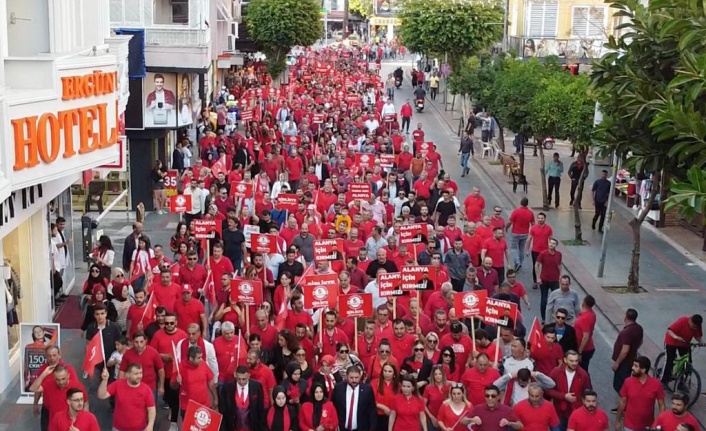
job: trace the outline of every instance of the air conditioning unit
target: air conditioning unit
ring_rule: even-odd
[[[233,0],[232,3],[232,17],[234,21],[238,23],[242,22],[242,13],[241,2],[238,0]]]
[[[236,22],[230,24],[231,28],[230,29],[230,35],[233,35],[237,40],[239,37],[239,24]]]
[[[235,35],[231,34],[229,35],[228,36],[227,43],[227,47],[226,51],[229,52],[235,52],[236,50],[236,44],[237,38]]]

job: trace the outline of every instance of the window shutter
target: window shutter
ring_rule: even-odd
[[[588,19],[589,24],[588,29],[588,37],[593,38],[603,38],[605,31],[604,27],[605,25],[605,15],[606,9],[603,7],[593,7],[589,9]]]
[[[572,35],[580,37],[587,37],[588,35],[589,22],[588,18],[589,14],[589,7],[574,7],[573,11],[572,24]]]
[[[552,2],[545,2],[544,5],[545,10],[544,15],[544,21],[543,36],[556,37],[557,33],[558,9],[558,3],[554,1]]]
[[[534,1],[530,3],[528,37],[555,37],[556,33],[558,13],[558,3],[555,1]]]

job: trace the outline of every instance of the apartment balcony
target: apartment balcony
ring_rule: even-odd
[[[207,70],[211,60],[211,22],[215,27],[215,9],[211,10],[211,1],[223,2],[228,0],[110,0],[110,19],[112,28],[145,28],[145,58],[147,66],[153,68],[170,68]]]
[[[579,63],[590,62],[601,57],[605,52],[603,45],[606,41],[601,38],[577,38],[563,39],[552,37],[508,36],[508,51],[515,52],[521,57],[526,58],[544,58],[550,56],[556,56],[567,62],[575,62]]]

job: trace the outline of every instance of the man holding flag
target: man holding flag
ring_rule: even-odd
[[[87,392],[80,382],[71,379],[68,369],[62,365],[48,366],[29,388],[30,392],[39,393],[43,396],[43,404],[49,414],[47,425],[42,422],[41,431],[48,431],[50,425],[54,420],[55,416],[66,411],[67,407],[66,403],[68,391],[72,389],[76,389],[82,393],[85,401],[83,409],[88,411],[89,409]]]
[[[137,430],[152,431],[156,417],[155,399],[149,386],[142,381],[142,366],[138,364],[131,364],[127,367],[124,379],[119,379],[108,385],[109,374],[107,369],[102,370],[101,382],[98,388],[98,399],[104,399],[113,398],[115,402],[113,417],[113,431],[132,431]]]
[[[164,327],[157,331],[151,341],[150,345],[156,349],[164,364],[165,383],[164,388],[164,400],[170,409],[170,430],[173,431],[177,429],[177,423],[179,411],[179,391],[171,386],[171,378],[173,374],[176,361],[176,346],[182,341],[187,339],[187,333],[177,327],[177,316],[173,313],[166,313],[164,320]]]
[[[94,378],[91,374],[97,366],[100,372],[106,367],[106,361],[116,349],[116,341],[122,337],[121,328],[115,323],[107,320],[107,307],[103,304],[97,304],[94,308],[94,313],[95,321],[88,326],[85,334],[86,338],[89,342],[87,346],[84,364],[84,371],[89,378]],[[97,362],[97,357],[96,353],[100,351],[102,355],[101,361]],[[101,350],[98,349],[98,341],[93,339],[99,336]],[[90,387],[97,387],[97,384]]]

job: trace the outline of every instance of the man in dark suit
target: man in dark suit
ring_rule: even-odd
[[[328,164],[323,162],[322,156],[318,155],[315,158],[315,165],[314,163],[315,170],[315,174],[319,180],[320,184],[320,187],[323,187],[326,180],[330,178],[330,176]]]
[[[335,407],[339,420],[339,429],[342,431],[375,431],[377,427],[376,403],[372,387],[369,384],[361,382],[362,374],[361,368],[357,365],[352,365],[346,369],[346,380],[337,384],[334,389],[332,401]]]
[[[122,268],[129,272],[133,252],[137,249],[138,240],[142,232],[143,226],[141,222],[135,222],[133,225],[133,231],[124,241],[122,262],[123,266]]]
[[[265,419],[264,396],[262,384],[257,381],[250,379],[250,372],[247,366],[241,365],[235,369],[235,381],[224,383],[219,390],[219,410],[223,417],[223,421],[221,425],[221,431],[241,430],[248,431],[257,431],[265,429]]]

